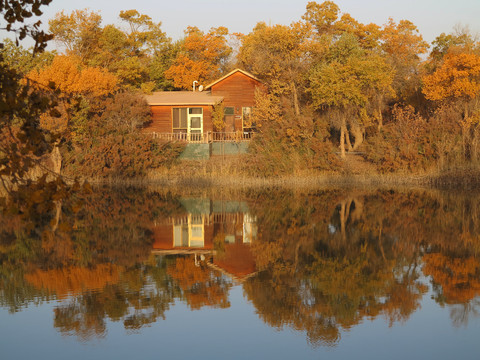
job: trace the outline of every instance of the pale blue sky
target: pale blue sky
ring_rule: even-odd
[[[244,0],[240,1],[222,0],[135,0],[53,0],[50,6],[44,8],[44,15],[41,19],[45,24],[59,11],[63,9],[68,13],[75,9],[81,9],[86,8],[100,12],[103,19],[103,24],[118,23],[118,15],[120,11],[135,8],[141,13],[149,15],[156,22],[162,21],[162,30],[173,39],[181,38],[186,27],[193,24],[203,30],[207,30],[212,27],[225,26],[232,32],[249,33],[258,21],[264,21],[271,24],[289,24],[300,19],[309,0]],[[450,33],[456,25],[468,25],[473,33],[480,33],[480,0],[335,0],[342,12],[350,13],[354,18],[363,23],[373,22],[380,25],[384,24],[390,16],[397,21],[404,19],[410,20],[416,25],[426,41],[431,42],[442,32]]]

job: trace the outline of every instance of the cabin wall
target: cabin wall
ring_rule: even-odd
[[[199,105],[184,105],[180,106],[164,105],[151,105],[150,107],[152,115],[152,121],[144,127],[144,132],[169,133],[173,133],[173,108],[180,108],[203,107],[203,132],[209,132],[213,131],[212,112],[212,106],[208,105],[201,106]]]
[[[213,96],[223,96],[224,100],[223,103],[225,107],[234,107],[235,115],[235,130],[242,130],[243,128],[242,107],[253,107],[255,102],[255,98],[254,96],[256,87],[261,86],[260,82],[240,72],[237,72],[228,77],[211,87],[211,92]]]

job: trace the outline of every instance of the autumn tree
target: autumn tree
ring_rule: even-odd
[[[428,73],[433,73],[442,62],[444,56],[450,53],[479,53],[480,49],[480,46],[477,39],[469,32],[468,28],[458,28],[452,33],[448,34],[442,33],[438,36],[435,39],[432,43],[432,47],[427,64],[425,65]]]
[[[321,110],[329,110],[330,118],[332,125],[340,130],[340,148],[342,157],[345,157],[345,142],[350,150],[355,150],[363,142],[365,126],[371,121],[366,109],[373,96],[379,93],[392,93],[391,85],[394,73],[382,57],[375,53],[361,48],[356,37],[351,34],[344,34],[329,50],[324,61],[315,64],[309,74],[309,91],[311,95],[312,103],[315,108]],[[353,146],[350,145],[350,132],[354,135],[355,139]]]
[[[480,120],[480,115],[477,103],[480,93],[480,56],[473,53],[452,53],[444,56],[442,64],[432,74],[426,75],[423,79],[423,86],[422,91],[427,99],[456,108],[461,115],[459,122],[462,130],[463,145],[464,155],[465,159],[470,159],[472,155],[477,158],[478,150],[472,154],[472,143],[478,135],[476,129]]]
[[[117,78],[104,69],[91,67],[82,67],[80,59],[74,56],[66,56],[64,55],[55,57],[51,65],[41,69],[32,71],[25,77],[37,87],[46,89],[51,88],[59,93],[58,97],[61,103],[58,109],[63,115],[63,119],[60,124],[56,118],[48,117],[43,117],[45,128],[59,132],[63,132],[67,137],[67,131],[82,132],[81,128],[85,126],[80,124],[87,120],[78,118],[80,106],[85,106],[86,102],[86,97],[103,97],[114,92],[117,86]]]
[[[157,82],[161,81],[165,83],[165,76],[158,76],[158,65],[164,72],[173,59],[171,51],[172,47],[171,41],[161,29],[161,22],[156,23],[147,15],[141,14],[136,10],[120,11],[119,18],[128,25],[128,31],[123,32],[126,36],[124,44],[126,52],[126,56],[120,60],[115,62],[115,67],[111,70],[122,79],[124,79],[124,83],[132,87],[137,87],[140,83],[144,88],[157,89],[162,87]]]
[[[216,78],[226,70],[227,62],[232,50],[227,41],[228,33],[228,29],[224,27],[213,28],[206,34],[196,27],[188,27],[185,31],[185,37],[181,42],[180,49],[176,57],[172,66],[166,70],[165,76],[173,81],[175,88],[191,89],[193,81],[197,81],[201,84]]]
[[[383,173],[407,170],[413,172],[427,169],[434,166],[437,159],[446,156],[448,152],[454,150],[454,146],[450,142],[452,128],[447,124],[434,121],[429,121],[418,113],[412,106],[402,106],[395,104],[391,112],[392,120],[385,125],[382,130],[372,135],[366,145],[365,150],[366,151],[365,158],[375,164],[378,170]]]
[[[417,28],[413,23],[407,20],[402,20],[397,23],[390,18],[381,31],[381,48],[386,57],[389,64],[395,70],[395,74],[392,85],[399,101],[406,101],[410,97],[415,96],[415,93],[419,91],[420,87],[420,71],[421,55],[426,53],[429,45],[424,41]]]
[[[337,168],[339,164],[337,158],[333,153],[333,147],[329,139],[328,124],[308,107],[304,107],[301,114],[297,115],[290,102],[284,97],[279,98],[276,94],[262,91],[258,89],[255,94],[255,106],[252,112],[251,122],[256,124],[257,133],[249,147],[250,158],[244,166],[245,171],[265,176],[298,173],[305,169],[330,170]]]
[[[60,55],[55,57],[51,65],[38,70],[34,70],[27,75],[28,79],[46,88],[52,86],[57,90],[67,95],[87,94],[95,97],[107,95],[115,91],[117,83],[116,77],[104,69],[92,67],[82,67],[79,59],[73,56],[64,56]]]
[[[52,199],[48,197],[65,184],[58,180],[48,181],[43,169],[39,168],[43,175],[36,179],[29,176],[29,170],[39,166],[42,156],[47,156],[52,150],[57,138],[41,130],[39,123],[40,115],[50,112],[55,103],[53,99],[42,91],[33,89],[27,84],[21,83],[22,76],[4,61],[4,55],[0,52],[0,180],[4,188],[9,192],[11,205],[16,204],[13,210],[23,211],[27,212],[32,209],[36,209],[38,202],[44,202],[45,212],[49,212]],[[29,18],[42,15],[42,7],[49,4],[50,0],[9,0],[0,2],[1,25],[2,29],[16,34],[16,45],[22,40],[29,36],[34,42],[32,56],[44,50],[51,35],[39,30],[40,21],[30,25],[23,23]],[[27,203],[32,191],[38,191],[35,204]],[[4,43],[0,43],[0,48],[4,47]]]
[[[307,50],[306,42],[309,29],[301,23],[294,23],[289,26],[280,25],[268,26],[262,22],[257,24],[251,33],[242,37],[242,44],[239,50],[238,59],[240,66],[265,81],[268,86],[270,91],[277,96],[287,96],[291,99],[291,103],[296,115],[300,115],[300,99],[302,92],[301,90],[303,83],[302,75],[308,65],[306,55]]]
[[[306,12],[301,18],[307,23],[313,26],[314,30],[313,42],[312,43],[313,47],[312,50],[318,55],[322,56],[332,42],[343,34],[348,33],[355,35],[362,47],[370,49],[378,46],[379,40],[381,35],[379,26],[373,23],[365,25],[359,22],[347,13],[341,13],[339,6],[332,1],[325,1],[320,4],[313,2],[309,2],[306,7]]]
[[[84,9],[74,11],[70,14],[66,14],[63,10],[55,15],[55,17],[49,21],[49,30],[55,37],[55,41],[59,44],[63,45],[68,55],[74,55],[81,59],[81,61],[86,62],[94,55],[99,47],[99,39],[102,31],[101,24],[102,19],[100,14],[96,12]]]
[[[3,48],[0,48],[0,53],[4,64],[10,68],[15,70],[19,75],[25,75],[34,69],[41,68],[51,63],[56,54],[56,51],[43,51],[32,56],[33,49],[27,49],[20,45],[17,46],[13,40],[9,39],[5,39],[3,43]]]
[[[101,14],[85,9],[73,11],[70,15],[60,11],[49,23],[49,29],[55,36],[56,41],[64,46],[67,55],[76,55],[84,65],[105,68],[117,76],[120,84],[124,87],[133,88],[158,89],[169,85],[162,72],[170,65],[173,57],[171,41],[161,29],[161,23],[156,23],[147,15],[141,14],[136,10],[121,11],[119,17],[126,26],[125,29],[110,24],[102,27],[101,22]]]

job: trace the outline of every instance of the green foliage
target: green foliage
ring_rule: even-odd
[[[393,73],[383,59],[374,53],[363,50],[360,46],[356,37],[350,34],[343,34],[326,55],[326,61],[320,63],[313,68],[309,76],[310,82],[309,90],[315,108],[332,107],[346,109],[350,107],[365,107],[370,100],[371,93],[380,92],[392,92],[391,85]]]
[[[5,65],[14,70],[20,75],[25,75],[31,71],[51,64],[56,53],[55,51],[50,52],[48,51],[33,54],[33,49],[26,49],[21,46],[17,46],[13,40],[5,39],[3,44],[3,48],[0,48],[1,57]]]

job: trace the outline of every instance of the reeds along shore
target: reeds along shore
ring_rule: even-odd
[[[181,188],[185,187],[198,188],[219,187],[230,188],[257,188],[270,187],[303,188],[352,187],[363,187],[386,188],[398,187],[421,188],[476,188],[480,186],[480,168],[472,167],[460,167],[443,171],[435,170],[419,173],[402,173],[380,174],[374,171],[352,171],[352,169],[343,169],[327,172],[309,170],[296,172],[288,175],[271,176],[253,175],[244,173],[237,166],[240,159],[227,161],[223,163],[204,161],[184,161],[170,168],[157,169],[148,173],[146,177],[130,178],[117,177],[103,178],[88,178],[82,179],[94,184],[143,186],[151,184],[161,186]]]

